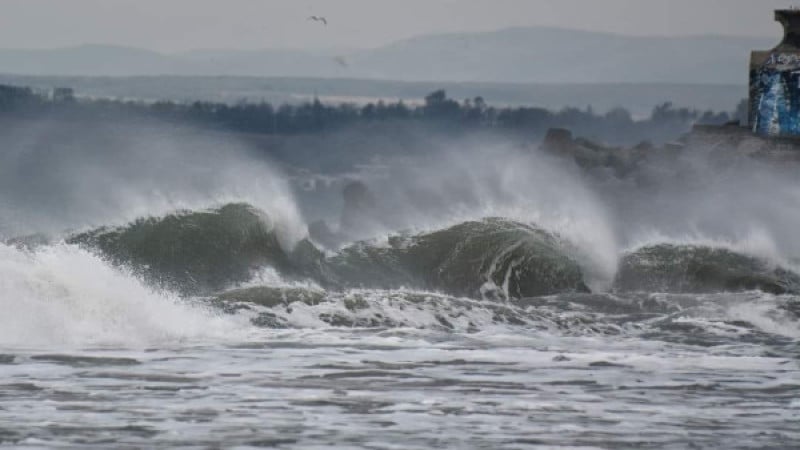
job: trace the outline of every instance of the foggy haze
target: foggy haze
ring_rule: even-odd
[[[772,21],[771,9],[792,6],[789,0],[611,0],[600,2],[589,0],[408,0],[400,2],[365,0],[324,1],[320,0],[233,0],[229,1],[197,0],[156,1],[152,0],[4,0],[0,6],[0,41],[3,48],[53,48],[86,44],[110,44],[145,48],[163,52],[175,52],[206,48],[233,48],[240,49],[285,48],[321,49],[370,48],[422,34],[493,30],[510,27],[531,26],[547,26],[635,35],[659,35],[674,36],[718,34],[778,38],[781,28]],[[327,16],[330,25],[306,20],[309,15]]]
[[[781,0],[0,0],[0,447],[72,448],[489,449],[547,448],[750,449],[800,448],[800,54],[800,10],[772,12],[792,5]]]

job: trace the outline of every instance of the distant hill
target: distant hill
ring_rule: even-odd
[[[686,37],[634,37],[603,33],[537,27],[533,28],[513,28],[493,32],[424,36],[403,41],[356,55],[353,65],[364,71],[363,76],[382,78],[393,75],[406,80],[438,80],[566,83],[633,82],[745,84],[750,50],[772,48],[778,41],[761,38],[708,36]]]
[[[772,48],[778,39],[708,36],[684,37],[633,37],[612,34],[539,27],[514,28],[491,32],[427,35],[397,42],[383,47],[337,55],[291,50],[232,51],[224,50],[203,50],[170,55],[133,48],[93,45],[51,50],[0,50],[0,73],[38,75],[64,75],[125,76],[148,75],[257,76],[361,78],[408,81],[436,81],[538,83],[668,83],[745,84],[747,63],[750,50]]]

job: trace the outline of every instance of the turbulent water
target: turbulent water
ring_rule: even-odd
[[[35,448],[361,448],[372,449],[675,448],[798,448],[800,444],[800,282],[795,235],[800,194],[778,173],[763,178],[731,166],[729,174],[701,182],[708,203],[698,204],[675,184],[670,164],[642,168],[636,195],[628,194],[630,180],[609,180],[601,173],[587,181],[549,161],[506,152],[486,160],[446,159],[365,176],[378,203],[373,205],[363,189],[340,226],[307,235],[295,203],[275,173],[246,156],[221,157],[199,145],[184,153],[164,144],[153,154],[139,148],[98,178],[62,155],[65,174],[54,170],[34,182],[20,175],[32,167],[26,158],[0,160],[6,188],[0,194],[0,445]],[[186,174],[170,178],[170,167],[187,157]],[[150,166],[162,174],[138,183],[136,174]],[[683,161],[677,171],[700,174],[702,167]],[[221,176],[206,184],[196,181],[208,175],[213,165]],[[110,156],[92,151],[86,161]],[[78,191],[64,191],[74,177]],[[696,189],[697,175],[683,185]]]
[[[793,289],[797,276],[787,270],[767,267],[755,258],[694,247],[646,248],[628,255],[612,290],[590,294],[570,248],[539,228],[494,219],[390,239],[390,243],[365,241],[327,255],[306,240],[305,251],[282,251],[264,214],[246,205],[228,205],[223,208],[140,220],[123,227],[105,227],[49,243],[43,238],[16,239],[0,247],[0,283],[4,313],[0,318],[0,372],[0,443],[17,446],[133,447],[424,448],[790,448],[800,444],[800,298]],[[522,285],[546,290],[545,296],[520,295]],[[652,293],[638,288],[655,285],[670,293]],[[448,284],[449,271],[460,276]]]

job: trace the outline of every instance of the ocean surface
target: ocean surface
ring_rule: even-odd
[[[474,300],[410,290],[355,289],[327,293],[314,302],[284,300],[271,308],[252,304],[222,310],[204,301],[156,291],[87,250],[61,243],[31,251],[1,246],[0,270],[5,314],[0,319],[0,443],[12,447],[135,448],[483,448],[797,448],[800,441],[800,297],[753,291],[723,294],[565,294],[513,300]]]
[[[420,140],[419,155],[408,161],[372,159],[344,174],[295,170],[290,177],[243,144],[185,129],[115,124],[80,133],[73,126],[49,122],[11,132],[0,158],[0,445],[14,448],[545,449],[792,449],[800,448],[800,194],[798,170],[725,153],[719,149],[655,153],[630,165],[631,172],[617,173],[506,143]]]

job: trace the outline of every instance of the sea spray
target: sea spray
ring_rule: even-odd
[[[90,132],[69,121],[59,120],[23,121],[3,137],[3,150],[0,154],[0,236],[11,237],[34,233],[59,234],[67,230],[86,230],[103,226],[120,226],[143,217],[163,216],[178,210],[199,210],[243,201],[270,213],[282,245],[289,248],[306,235],[305,226],[286,178],[265,156],[235,136],[183,125],[161,123],[138,117],[130,117],[117,122],[101,121],[93,124]]]
[[[42,247],[32,251],[0,244],[0,321],[0,347],[45,347],[49,348],[99,346],[113,346],[136,347],[152,345],[175,345],[189,341],[197,343],[207,340],[215,341],[242,338],[249,326],[247,320],[231,316],[224,316],[212,309],[179,299],[177,295],[164,291],[155,291],[134,276],[111,266],[99,257],[76,246],[63,244]]]

